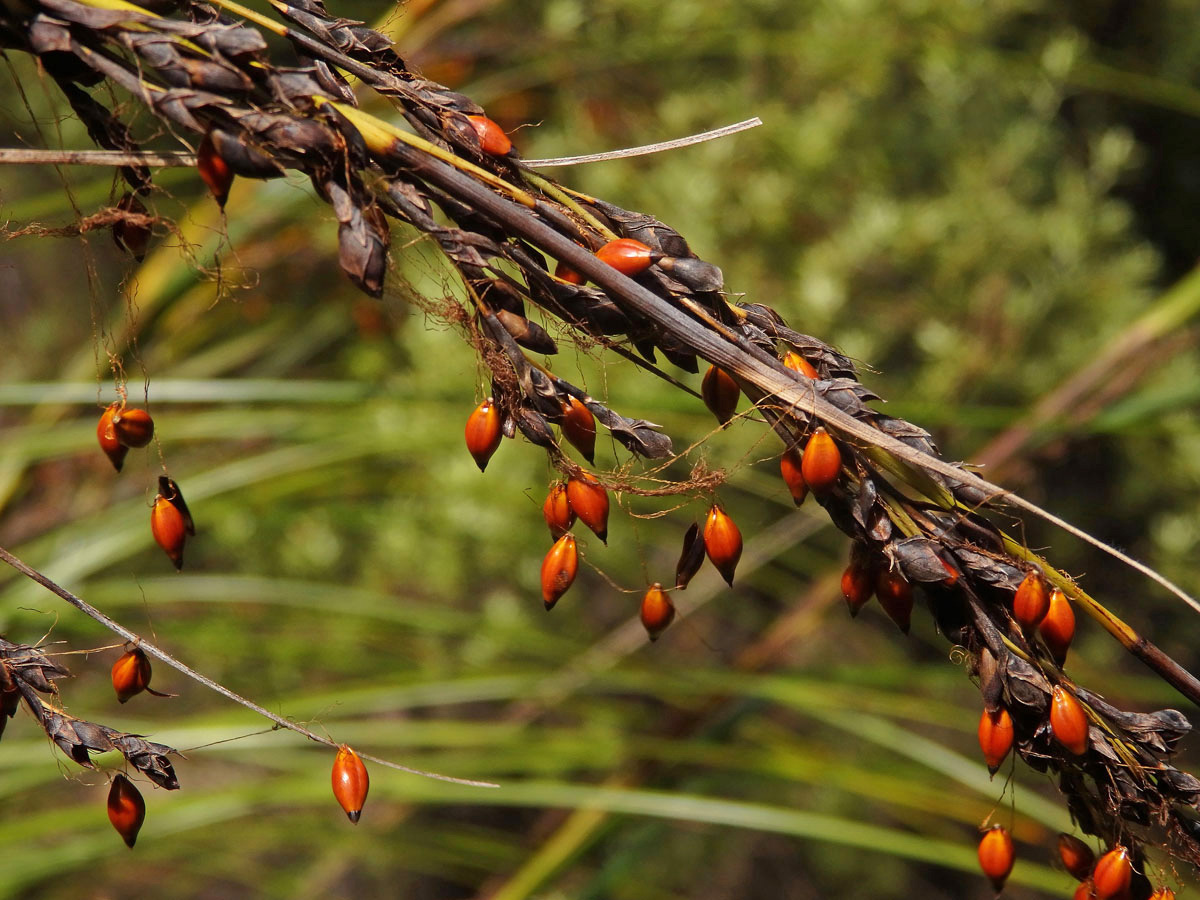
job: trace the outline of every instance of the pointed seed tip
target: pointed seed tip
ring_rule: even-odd
[[[347,811],[347,817],[351,823],[356,825],[359,821],[361,816],[361,810],[356,810],[352,811]]]

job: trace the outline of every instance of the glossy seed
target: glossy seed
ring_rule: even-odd
[[[597,258],[627,276],[634,276],[644,271],[652,265],[655,255],[651,248],[642,242],[629,238],[621,238],[605,244],[595,252]]]
[[[1088,749],[1088,721],[1085,711],[1074,695],[1060,686],[1054,686],[1052,693],[1050,723],[1053,736],[1063,747],[1076,756],[1083,755]]]
[[[735,571],[743,549],[742,536],[737,526],[721,507],[714,504],[707,515],[703,535],[706,554],[728,584],[732,586]]]
[[[365,765],[356,753],[348,745],[342,745],[338,750],[331,774],[332,789],[334,796],[353,824],[358,824],[369,790],[369,776]]]
[[[152,233],[151,229],[147,225],[133,224],[123,217],[112,225],[113,238],[118,247],[128,252],[138,263],[144,260]],[[148,215],[147,209],[133,193],[127,192],[118,203],[117,209],[122,212],[142,216]]]
[[[940,582],[942,586],[949,588],[954,587],[958,582],[960,575],[959,570],[950,562],[939,555],[938,559],[947,574],[945,578]]]
[[[152,667],[145,653],[139,647],[134,647],[122,655],[113,665],[111,671],[111,680],[119,702],[123,704],[132,697],[144,691],[148,688],[152,675]]]
[[[1032,569],[1020,583],[1013,600],[1013,615],[1017,622],[1026,630],[1032,630],[1040,624],[1048,612],[1050,604],[1050,595],[1045,581],[1040,572]]]
[[[120,443],[116,436],[113,420],[119,404],[114,403],[104,410],[97,425],[97,438],[100,446],[118,473],[122,469],[125,458],[128,452],[128,448]]]
[[[1068,651],[1074,637],[1076,622],[1072,607],[1066,595],[1059,588],[1053,588],[1050,593],[1048,611],[1038,626],[1038,630],[1052,657],[1060,668],[1064,665]]]
[[[554,276],[565,282],[575,285],[583,285],[586,280],[581,274],[559,261],[554,269]]]
[[[568,480],[567,487],[567,497],[571,509],[585,525],[597,535],[603,542],[607,543],[609,507],[608,493],[595,477],[584,471]]]
[[[575,538],[568,533],[559,538],[544,557],[541,569],[540,581],[545,608],[549,611],[572,585],[578,571],[578,558]]]
[[[851,554],[851,559],[841,578],[841,591],[852,617],[856,617],[862,608],[873,596],[875,588],[875,577],[865,553],[858,550],[857,545]]]
[[[685,589],[702,565],[705,557],[705,547],[698,524],[693,521],[685,534],[682,550],[677,563],[675,587],[680,590]]]
[[[978,726],[978,741],[990,774],[994,775],[1001,765],[1011,749],[1014,738],[1014,727],[1009,712],[1002,707],[998,707],[993,713],[984,708]]]
[[[485,471],[489,461],[500,445],[502,438],[501,412],[490,396],[477,406],[466,421],[465,438],[468,449],[481,472]]]
[[[1130,887],[1133,873],[1128,848],[1118,845],[1098,859],[1095,865],[1092,875],[1093,890],[1096,900],[1111,900],[1122,897]]]
[[[1170,888],[1166,886],[1159,886],[1150,897],[1149,900],[1175,900],[1175,892]]]
[[[781,475],[790,492],[796,506],[802,505],[808,493],[808,487],[802,475],[802,461],[799,453],[793,449],[788,449],[782,455],[780,461],[780,469]]]
[[[496,156],[506,156],[512,149],[513,145],[511,140],[499,125],[488,117],[481,115],[469,115],[467,117],[474,129],[484,153]]]
[[[596,438],[596,423],[594,415],[582,401],[568,394],[564,404],[563,416],[560,426],[563,435],[584,457],[590,463],[594,462]]]
[[[1093,884],[1090,877],[1079,884],[1073,893],[1072,900],[1094,900],[1095,897]]]
[[[876,577],[875,592],[880,604],[891,619],[904,634],[908,634],[911,626],[911,616],[914,606],[913,590],[910,584],[899,571],[883,570]]]
[[[1066,833],[1060,833],[1057,846],[1060,858],[1066,870],[1078,881],[1085,881],[1089,876],[1095,862],[1095,855],[1090,846],[1078,838]]]
[[[202,140],[197,153],[199,173],[219,206],[223,208],[227,200],[234,176],[230,168],[217,150],[209,134],[206,134]]]
[[[151,513],[151,528],[154,539],[165,552],[174,564],[177,570],[181,570],[183,563],[183,553],[188,531],[186,518],[173,502],[160,493],[155,498]]]
[[[978,848],[978,857],[980,866],[984,874],[991,882],[997,893],[1001,891],[1013,867],[1015,860],[1015,851],[1011,836],[1003,826],[994,825],[983,835]]]
[[[741,393],[739,386],[729,374],[717,366],[710,366],[702,380],[701,393],[704,403],[722,425],[726,424],[735,414]]]
[[[797,352],[790,350],[785,353],[783,363],[785,367],[806,377],[814,380],[818,378],[819,374],[815,367]]]
[[[113,779],[107,799],[107,812],[109,820],[129,848],[133,848],[145,819],[146,809],[143,797],[134,784],[124,774],[117,774]]]
[[[809,439],[803,453],[801,471],[805,481],[814,493],[821,494],[829,490],[837,480],[840,474],[842,463],[841,454],[833,438],[822,428],[818,428]]]
[[[662,588],[661,584],[655,582],[646,592],[643,597],[640,612],[640,619],[648,634],[651,641],[655,641],[672,622],[676,612],[675,608],[668,594]]]
[[[568,502],[566,484],[559,482],[551,488],[543,505],[543,515],[552,537],[556,540],[568,531],[575,520],[575,515]]]
[[[115,434],[120,443],[131,448],[141,448],[147,446],[153,438],[154,430],[154,422],[150,415],[144,410],[136,408],[127,407],[114,414],[112,421]]]

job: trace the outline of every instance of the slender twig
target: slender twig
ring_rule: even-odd
[[[648,155],[693,145],[729,136],[762,125],[762,120],[756,117],[713,130],[667,141],[593,154],[545,159],[521,159],[521,165],[533,168],[557,166],[567,166]]]
[[[16,148],[0,148],[0,165],[81,165],[119,167],[131,166],[170,167],[196,167],[197,159],[194,154],[186,152],[127,152],[96,150],[51,150]]]
[[[309,730],[245,698],[193,669],[160,648],[133,632],[10,553],[7,549],[0,547],[0,560],[45,588],[75,608],[126,640],[134,642],[145,652],[213,691],[271,721],[277,726],[297,733],[317,743],[333,748],[340,747],[339,743]],[[454,777],[418,769],[359,752],[361,757],[380,765],[422,777],[474,787],[499,787],[493,783]]]

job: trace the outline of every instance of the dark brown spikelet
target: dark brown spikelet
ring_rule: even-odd
[[[685,533],[682,550],[677,563],[675,589],[684,590],[702,566],[705,556],[705,544],[698,524],[693,522]]]

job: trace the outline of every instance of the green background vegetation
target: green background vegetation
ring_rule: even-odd
[[[165,170],[153,206],[179,226],[133,267],[101,232],[78,238],[23,237],[0,244],[0,543],[230,688],[366,751],[448,774],[499,781],[499,790],[463,789],[376,768],[362,823],[351,828],[329,794],[330,754],[157,667],[155,685],[180,697],[115,703],[107,677],[117,649],[64,658],[76,676],[62,687],[68,711],[180,747],[180,793],[145,789],[150,813],[136,850],[127,852],[104,818],[105,777],[64,763],[22,712],[0,742],[1,896],[721,898],[990,898],[973,860],[976,827],[990,815],[1015,829],[1019,856],[1010,897],[1069,896],[1070,877],[1049,867],[1054,834],[1068,825],[1052,783],[1020,764],[989,782],[974,742],[979,696],[924,614],[905,641],[874,606],[851,622],[835,591],[847,544],[813,503],[795,512],[777,476],[773,438],[744,419],[689,454],[731,474],[720,495],[749,541],[733,592],[709,568],[677,599],[687,616],[649,646],[635,616],[645,582],[670,579],[682,531],[706,506],[621,497],[607,546],[585,541],[586,572],[550,616],[541,610],[536,575],[548,542],[539,506],[552,476],[536,448],[509,441],[481,476],[461,445],[463,421],[487,384],[462,338],[405,301],[410,291],[438,299],[453,285],[429,245],[397,231],[391,289],[381,306],[356,294],[336,268],[333,218],[302,179],[236,184],[223,221],[192,170]],[[668,154],[557,172],[564,183],[670,222],[741,291],[873,367],[863,381],[889,399],[888,411],[930,427],[950,457],[975,459],[1090,362],[1105,363],[1092,391],[1062,404],[992,475],[1200,593],[1200,440],[1196,338],[1200,117],[1200,14],[1191,3],[909,0],[647,4],[643,1],[413,2],[404,8],[330,3],[333,12],[383,23],[415,66],[483,102],[532,159],[660,141],[758,114],[766,125],[745,135]],[[186,494],[200,530],[177,577],[148,534],[158,451],[134,451],[118,478],[94,445],[95,418],[113,391],[105,353],[119,348],[136,399],[147,385],[166,463]],[[1194,614],[1095,552],[1029,522],[1026,537],[1187,666],[1199,665]],[[554,365],[626,414],[661,422],[682,449],[710,434],[712,419],[694,398],[566,342]],[[61,227],[117,198],[110,171],[42,168],[0,170],[0,215],[9,227]],[[5,146],[88,147],[85,132],[28,60],[8,55],[0,111]],[[33,586],[5,576],[0,597],[0,631],[60,651],[109,646],[109,636]],[[1122,705],[1189,708],[1086,621],[1068,667],[1075,679]],[[141,135],[156,127],[128,98],[118,97]],[[601,466],[628,461],[602,441]]]

